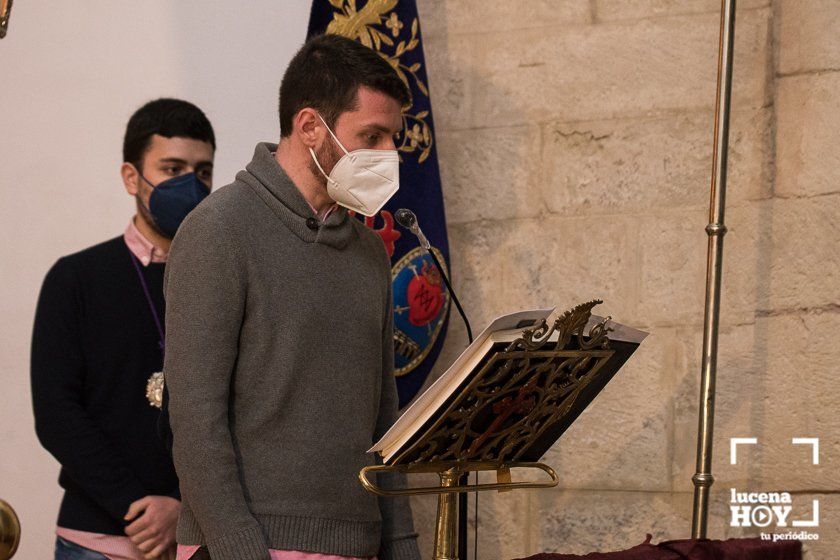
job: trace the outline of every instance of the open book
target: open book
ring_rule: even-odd
[[[514,341],[521,338],[524,330],[535,326],[545,319],[551,325],[554,309],[539,309],[504,315],[492,321],[437,380],[415,400],[389,430],[368,452],[379,452],[385,464],[391,464],[398,455],[401,463],[419,459],[418,453],[413,453],[411,448],[421,437],[441,428],[440,416],[459,409],[462,413],[467,402],[456,402],[463,397],[475,404],[474,396],[465,396],[466,391],[475,389],[475,378],[482,371],[485,375],[493,364],[487,365]],[[606,325],[612,330],[608,333],[611,348],[609,352],[598,352],[601,362],[586,381],[587,386],[580,396],[576,396],[574,406],[556,426],[549,426],[540,443],[528,451],[528,460],[537,460],[536,454],[542,455],[603,387],[644,339],[647,333],[610,321]],[[593,314],[582,332],[586,334],[604,319]],[[507,387],[511,397],[522,394],[521,387],[515,386],[508,380]],[[559,333],[555,332],[547,341],[556,345]],[[476,429],[462,422],[464,433]],[[536,376],[530,376],[532,383],[537,382]],[[569,362],[576,359],[579,363],[582,358],[570,358]]]

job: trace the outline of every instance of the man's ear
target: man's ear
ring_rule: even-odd
[[[317,112],[313,109],[308,107],[300,110],[295,116],[293,124],[294,131],[298,134],[303,144],[308,147],[314,149],[323,141],[322,139],[326,132]]]
[[[134,165],[128,162],[123,162],[120,171],[126,192],[132,196],[136,196],[139,192],[139,181],[141,180],[139,172]]]

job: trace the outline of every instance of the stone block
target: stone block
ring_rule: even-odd
[[[597,21],[604,21],[653,18],[693,14],[719,14],[721,9],[721,2],[717,0],[595,0],[595,14]],[[765,7],[770,4],[770,0],[740,0],[737,4],[738,13],[736,19],[745,10],[761,7]]]
[[[635,321],[634,303],[636,284],[634,272],[637,268],[636,241],[636,224],[632,218],[590,218],[548,217],[541,219],[521,219],[498,222],[483,221],[452,225],[449,231],[452,253],[458,256],[458,285],[462,302],[475,325],[483,325],[499,314],[520,309],[555,305],[563,309],[591,299],[603,299],[605,303],[596,310],[621,322]]]
[[[840,154],[835,147],[840,139],[840,114],[837,110],[837,92],[840,87],[840,72],[823,74],[807,74],[778,80],[777,131],[776,135],[777,155],[777,176],[776,195],[787,197],[798,197],[840,192]],[[837,14],[840,21],[840,5],[837,5]]]
[[[713,14],[688,17],[617,23],[571,29],[530,29],[515,33],[490,33],[472,38],[475,53],[473,66],[467,71],[474,83],[470,86],[474,96],[472,122],[474,127],[508,125],[552,121],[570,122],[714,107],[719,20]],[[765,105],[768,55],[768,10],[747,11],[740,21],[736,44],[734,106],[756,108]]]
[[[430,95],[436,131],[467,128],[471,121],[473,93],[472,84],[474,38],[466,36],[424,35],[423,44]]]
[[[710,110],[657,117],[571,123],[548,123],[545,127],[542,161],[545,165],[543,185],[545,199],[551,213],[589,213],[647,212],[653,209],[708,205],[712,165],[713,114]],[[769,195],[770,178],[766,176],[770,137],[769,110],[734,111],[730,130],[728,192],[730,202],[763,198]]]
[[[840,193],[812,198],[779,200],[774,199],[768,203],[768,208],[762,220],[762,241],[756,256],[759,274],[766,275],[767,296],[760,309],[769,310],[789,309],[835,305],[840,299],[840,254],[837,250],[836,240],[840,238],[840,221],[836,220],[840,212]]]
[[[450,224],[480,220],[502,220],[512,218],[535,217],[544,212],[544,206],[539,185],[541,131],[535,126],[493,128],[468,131],[442,131],[438,133],[438,144],[442,183],[448,221]]]
[[[505,262],[498,254],[501,250],[499,245],[505,241],[503,231],[508,231],[503,222],[493,222],[483,221],[464,224],[450,224],[448,229],[450,248],[452,259],[452,282],[459,295],[463,307],[472,324],[476,334],[496,316],[515,309],[515,302],[502,299],[506,281],[503,270]]]
[[[479,543],[477,557],[490,560],[507,560],[527,555],[531,548],[531,535],[530,524],[531,502],[534,498],[534,491],[522,490],[505,493],[491,492],[483,492],[479,495],[478,508]],[[472,557],[472,532],[474,528],[474,495],[470,495],[470,542],[468,546]],[[485,482],[494,482],[489,479]]]
[[[701,209],[691,211],[682,211],[659,215],[643,216],[640,220],[639,232],[640,282],[637,320],[646,325],[671,325],[702,321],[704,295],[707,234],[703,231],[708,221],[707,212]]]
[[[721,322],[729,325],[753,322],[756,311],[767,308],[771,286],[771,278],[768,273],[766,260],[769,248],[774,243],[775,235],[772,225],[773,201],[769,200],[729,208],[724,218],[728,231],[724,239],[724,248],[721,301]]]
[[[787,74],[817,70],[840,69],[840,44],[837,40],[837,31],[840,26],[840,5],[834,0],[782,0],[778,2],[777,15],[779,22],[779,40],[778,71],[783,74]]]
[[[573,26],[591,23],[592,13],[589,0],[532,0],[526,3],[512,2],[487,2],[483,0],[422,0],[417,3],[424,34],[464,34],[497,31],[507,32],[526,28],[557,26]]]

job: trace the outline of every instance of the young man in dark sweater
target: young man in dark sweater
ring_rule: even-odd
[[[420,559],[408,499],[379,498],[361,488],[358,471],[375,460],[366,452],[397,418],[397,396],[393,368],[393,318],[390,263],[382,240],[347,210],[373,216],[398,187],[399,174],[394,135],[402,129],[401,107],[410,101],[408,89],[390,65],[371,49],[339,36],[326,35],[309,40],[289,63],[280,90],[281,142],[257,144],[253,160],[236,177],[235,182],[210,196],[184,223],[174,241],[166,276],[168,346],[164,371],[169,389],[174,458],[184,498],[178,529],[178,558],[211,558],[215,560],[335,560],[339,558]],[[379,479],[386,487],[398,481]]]
[[[58,518],[55,560],[105,559],[117,560],[174,559],[175,528],[180,509],[178,482],[169,452],[157,432],[158,409],[150,405],[157,397],[155,383],[163,366],[164,330],[163,273],[173,235],[184,217],[210,192],[215,146],[213,129],[202,111],[186,101],[160,98],[143,106],[129,119],[124,141],[121,174],[126,191],[136,200],[136,212],[123,235],[58,260],[46,276],[37,307],[32,344],[31,375],[36,432],[42,444],[61,464],[59,482],[65,491]]]

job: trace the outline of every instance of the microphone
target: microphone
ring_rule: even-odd
[[[396,221],[403,227],[408,230],[417,237],[421,247],[427,251],[432,258],[443,279],[446,286],[450,293],[458,311],[462,318],[466,327],[469,342],[473,343],[473,336],[471,326],[467,317],[455,293],[445,272],[434,251],[431,250],[431,244],[421,230],[416,216],[410,209],[402,208],[397,210],[394,216]]]
[[[398,223],[415,235],[418,239],[421,245],[425,250],[430,252],[431,247],[430,243],[420,228],[415,214],[410,210],[403,208],[396,211],[395,218]]]

